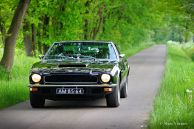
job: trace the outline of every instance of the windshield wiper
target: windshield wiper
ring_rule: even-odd
[[[66,60],[64,59],[73,60],[77,59],[72,56],[67,56],[57,55],[53,55],[51,56],[46,56],[42,59],[45,60]]]
[[[51,60],[55,61],[58,60],[56,61],[70,60],[79,60],[77,61],[84,60],[95,61],[96,59],[96,58],[92,56],[88,56],[79,54],[74,54],[66,56],[62,55],[56,55],[46,56],[42,59],[46,61],[46,60],[49,61],[53,61]]]
[[[117,62],[117,60],[113,59],[96,59],[96,61],[101,62]]]
[[[93,59],[95,62],[96,58],[92,56],[90,56],[81,55],[77,58],[89,60]]]

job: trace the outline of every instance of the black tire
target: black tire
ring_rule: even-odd
[[[118,107],[120,104],[120,93],[119,86],[115,86],[117,87],[113,88],[113,92],[107,95],[106,96],[107,107]]]
[[[121,93],[121,98],[127,98],[128,94],[128,77],[127,77],[123,87],[122,86]]]
[[[33,108],[40,108],[44,107],[45,101],[46,100],[42,97],[38,95],[30,93],[30,103]]]

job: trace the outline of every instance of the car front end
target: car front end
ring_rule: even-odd
[[[64,67],[60,67],[41,69],[32,69],[29,79],[30,81],[30,86],[29,84],[31,94],[35,94],[43,96],[45,99],[58,100],[63,99],[61,100],[70,99],[90,98],[97,97],[102,97],[112,92],[115,86],[117,86],[117,75],[113,75],[111,72],[111,67],[107,69],[110,70],[110,71],[104,70],[102,70],[102,67],[108,65],[102,65],[101,63],[101,69],[89,68],[83,68],[83,66],[87,66],[82,64],[82,68],[77,64],[73,64],[72,67],[68,64],[68,68],[63,65]],[[114,68],[114,63],[113,65],[109,65]]]
[[[53,44],[49,49],[40,62],[35,63],[32,67],[29,78],[30,97],[31,107],[43,107],[46,99],[55,100],[79,99],[88,98],[90,99],[100,97],[105,97],[107,102],[107,106],[111,107],[115,107],[119,106],[120,102],[120,97],[126,98],[127,94],[127,85],[128,67],[126,67],[126,63],[121,57],[115,45],[111,42],[102,42],[81,41],[59,42]]]

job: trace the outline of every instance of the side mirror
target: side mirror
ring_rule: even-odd
[[[44,57],[44,55],[39,55],[40,56],[38,56],[40,60],[41,58],[41,61]]]
[[[125,57],[125,54],[120,54],[119,57],[121,58]]]

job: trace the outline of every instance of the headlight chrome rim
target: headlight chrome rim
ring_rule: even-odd
[[[101,80],[103,83],[107,83],[110,82],[111,78],[112,77],[108,74],[102,74],[101,76]]]
[[[37,74],[32,74],[31,77],[32,81],[36,83],[40,82],[41,80],[41,75]]]

